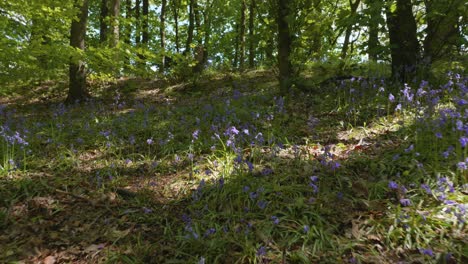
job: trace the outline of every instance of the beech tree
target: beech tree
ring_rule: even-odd
[[[68,96],[66,100],[67,103],[73,103],[79,101],[83,101],[90,96],[87,91],[86,76],[86,67],[80,53],[77,58],[72,58],[69,65],[69,87]],[[70,34],[70,46],[80,51],[84,51],[85,47],[86,28],[88,16],[88,0],[75,0],[74,4],[76,9],[79,10],[77,18],[72,20]]]

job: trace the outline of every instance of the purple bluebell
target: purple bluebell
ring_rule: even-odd
[[[401,205],[405,207],[409,206],[411,205],[411,201],[409,199],[403,198],[399,200]]]
[[[399,188],[397,187],[399,187],[397,183],[393,181],[389,181],[388,187],[391,189],[395,190]]]

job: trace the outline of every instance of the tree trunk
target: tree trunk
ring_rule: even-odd
[[[195,4],[196,4],[195,0],[190,0],[189,7],[189,23],[188,28],[187,37],[184,54],[189,54],[191,49],[190,50],[190,45],[191,45],[193,41],[193,37],[195,18],[194,12]]]
[[[381,8],[377,4],[376,0],[368,0],[368,3],[367,3],[370,14],[368,26],[369,30],[369,34],[368,38],[367,49],[369,60],[374,62],[378,60],[379,38],[378,40],[379,28],[379,21],[381,17]]]
[[[210,47],[210,43],[212,28],[211,30],[212,23],[211,19],[212,17],[212,13],[211,13],[214,3],[215,0],[212,0],[208,6],[208,1],[206,9],[203,14],[204,14],[204,25],[205,31],[203,43],[203,66],[207,65]]]
[[[124,37],[124,43],[128,46],[132,45],[131,44],[132,23],[129,21],[131,21],[132,13],[132,0],[126,0],[125,3],[125,25],[124,30],[125,28]],[[131,67],[131,61],[129,57],[125,56],[126,58],[124,64],[124,69],[129,72]]]
[[[241,13],[239,27],[239,46],[240,44],[239,53],[239,66],[240,70],[244,70],[245,52],[245,44],[246,40],[245,33],[246,7],[246,0],[242,0],[241,5]]]
[[[396,9],[394,10],[387,5],[387,23],[389,32],[392,63],[392,78],[393,78],[401,82],[410,82],[415,75],[416,68],[419,58],[419,44],[417,38],[417,28],[414,16],[412,12],[412,5],[411,1],[405,0],[396,0]]]
[[[141,10],[140,8],[141,4],[141,0],[136,0],[135,3],[135,19],[136,23],[135,38],[135,42],[137,45],[141,43],[141,26],[140,28],[141,22]]]
[[[114,48],[118,46],[120,32],[119,31],[119,25],[120,5],[120,0],[112,0],[109,12],[110,11],[109,16],[110,14],[110,22],[111,34],[109,46],[112,48]]]
[[[347,25],[344,42],[343,45],[341,53],[341,59],[345,59],[347,57],[347,53],[349,45],[350,37],[351,36],[354,24],[349,23],[349,25]],[[360,0],[356,0],[354,3],[352,0],[349,0],[351,11],[349,18],[353,18],[355,15],[358,7],[360,3]]]
[[[143,5],[142,7],[143,19],[143,26],[142,39],[142,43],[147,45],[149,41],[149,0],[144,0],[142,1]]]
[[[105,43],[107,40],[108,36],[108,28],[107,19],[109,15],[109,9],[107,3],[109,1],[105,0],[101,0],[100,13],[99,19],[100,25],[100,41],[101,43]]]
[[[125,28],[125,32],[124,43],[127,43],[125,44],[130,45],[131,41],[132,26],[130,22],[132,15],[132,0],[126,0],[125,5],[125,21],[126,19]]]
[[[290,61],[291,50],[292,38],[289,26],[289,20],[291,13],[291,6],[290,0],[278,0],[277,15],[278,37],[278,57],[279,71],[280,93],[283,96],[287,94],[292,85],[292,80],[293,74],[291,60]]]
[[[233,67],[235,70],[238,66],[239,58],[239,39],[239,24],[236,24],[235,27],[235,35],[234,50],[234,54]]]
[[[160,21],[160,42],[161,46],[162,58],[161,65],[159,69],[160,73],[164,73],[165,67],[165,22],[166,2],[166,0],[162,0],[161,6]]]
[[[200,7],[197,0],[195,0],[194,3],[194,9],[195,27],[195,32],[196,32],[195,36],[197,45],[202,45],[202,35],[200,13]]]
[[[254,16],[255,16],[254,12],[255,0],[250,0],[249,11],[249,68],[251,68],[251,69],[255,67],[255,44],[254,25]]]
[[[432,0],[425,0],[427,28],[426,29],[426,37],[424,40],[424,63],[430,64],[434,61],[444,58],[449,58],[457,49],[461,38],[458,22],[460,15],[459,7],[465,2],[461,0],[438,1]]]
[[[176,51],[178,54],[180,50],[179,37],[179,21],[178,23],[179,15],[179,0],[173,0],[172,3],[173,4],[172,8],[174,20],[175,39],[175,45]]]
[[[86,75],[85,62],[81,59],[76,60],[72,59],[69,65],[69,85],[68,96],[66,100],[67,103],[73,103],[79,101],[83,101],[90,96],[87,91],[86,80]],[[74,4],[75,8],[79,9],[78,20],[73,20],[71,25],[70,36],[70,46],[77,49],[84,50],[85,46],[86,29],[88,16],[88,0],[75,0]]]

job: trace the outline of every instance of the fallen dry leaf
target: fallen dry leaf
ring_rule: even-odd
[[[52,264],[56,263],[57,260],[56,259],[54,256],[48,256],[43,260],[44,264]]]

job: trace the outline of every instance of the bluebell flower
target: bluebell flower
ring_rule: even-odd
[[[460,137],[459,140],[460,143],[463,148],[466,147],[467,143],[468,145],[468,138],[463,136],[464,137]]]
[[[318,192],[318,187],[314,184],[312,183],[313,182],[309,183],[309,185],[312,189],[313,187],[313,192],[316,193]]]
[[[389,181],[388,187],[391,189],[398,189],[398,187],[399,187],[397,183],[393,181]]]
[[[262,246],[257,250],[256,255],[258,256],[262,256],[266,255],[266,247],[264,246]]]
[[[426,255],[432,257],[434,257],[435,256],[433,251],[431,249],[427,249],[421,248],[423,249],[420,249],[421,254]]]
[[[263,200],[259,201],[258,200],[257,205],[258,207],[263,210],[264,209],[265,209],[268,204],[268,202]]]
[[[310,229],[311,228],[307,225],[304,225],[303,227],[303,231],[304,233],[308,233]]]
[[[318,180],[318,176],[310,176],[310,180],[313,182],[319,181]]]
[[[250,199],[254,200],[255,199],[258,197],[258,193],[256,192],[250,192],[249,195]]]
[[[271,219],[275,225],[279,224],[279,218],[277,216],[273,215],[272,217],[271,215]]]
[[[199,136],[200,130],[196,129],[198,130],[195,130],[192,134],[193,139],[196,140],[200,137]]]
[[[414,149],[414,145],[412,144],[406,149],[405,150],[406,153],[410,152]]]
[[[401,199],[400,200],[400,204],[405,207],[409,206],[411,205],[411,201],[408,199],[403,198]]]
[[[467,170],[467,164],[464,162],[458,162],[457,164],[457,168],[461,170]]]
[[[394,95],[390,93],[388,97],[388,98],[390,102],[394,102],[395,100],[395,99]]]
[[[430,194],[428,195],[432,194],[432,190],[430,188],[427,184],[421,184],[421,188],[425,190],[427,194]]]

